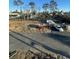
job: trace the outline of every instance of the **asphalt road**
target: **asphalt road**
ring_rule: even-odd
[[[57,53],[68,57],[70,56],[70,34],[68,33],[64,33],[66,32],[62,33],[58,32],[46,33],[22,33],[10,32],[9,35],[10,35],[9,38],[9,50],[12,51],[10,50],[21,49],[29,49],[36,50],[34,49],[41,51],[49,51]]]

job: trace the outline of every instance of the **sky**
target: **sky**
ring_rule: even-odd
[[[19,10],[20,8],[21,7],[22,10],[29,10],[30,8],[30,6],[28,5],[30,1],[33,1],[35,3],[37,11],[38,10],[43,11],[43,8],[42,7],[44,3],[50,3],[51,0],[21,0],[25,3],[21,6],[20,6],[18,6],[18,7],[13,4],[13,1],[15,0],[9,0],[9,11],[13,11],[17,9]],[[69,12],[70,10],[70,0],[56,0],[58,6],[57,6],[59,10],[61,10]]]

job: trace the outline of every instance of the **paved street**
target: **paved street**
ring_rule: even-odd
[[[70,42],[70,38],[69,33],[61,33],[57,32],[47,33],[22,33],[10,32],[9,35],[10,35],[9,39],[9,43],[10,47],[9,45],[10,50],[9,48],[10,52],[11,50],[20,49],[28,49],[35,50],[35,49],[40,51],[44,51],[42,52],[46,51],[58,53],[66,56],[69,57],[70,53],[70,48],[69,44]]]

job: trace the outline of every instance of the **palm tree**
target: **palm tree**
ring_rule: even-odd
[[[55,0],[51,0],[50,3],[50,11],[53,12],[57,10],[57,4]]]

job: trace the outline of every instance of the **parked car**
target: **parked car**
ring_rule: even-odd
[[[47,20],[47,22],[49,26],[49,27],[51,30],[52,31],[58,31],[63,32],[64,31],[62,27],[58,24],[57,24],[52,20]]]

